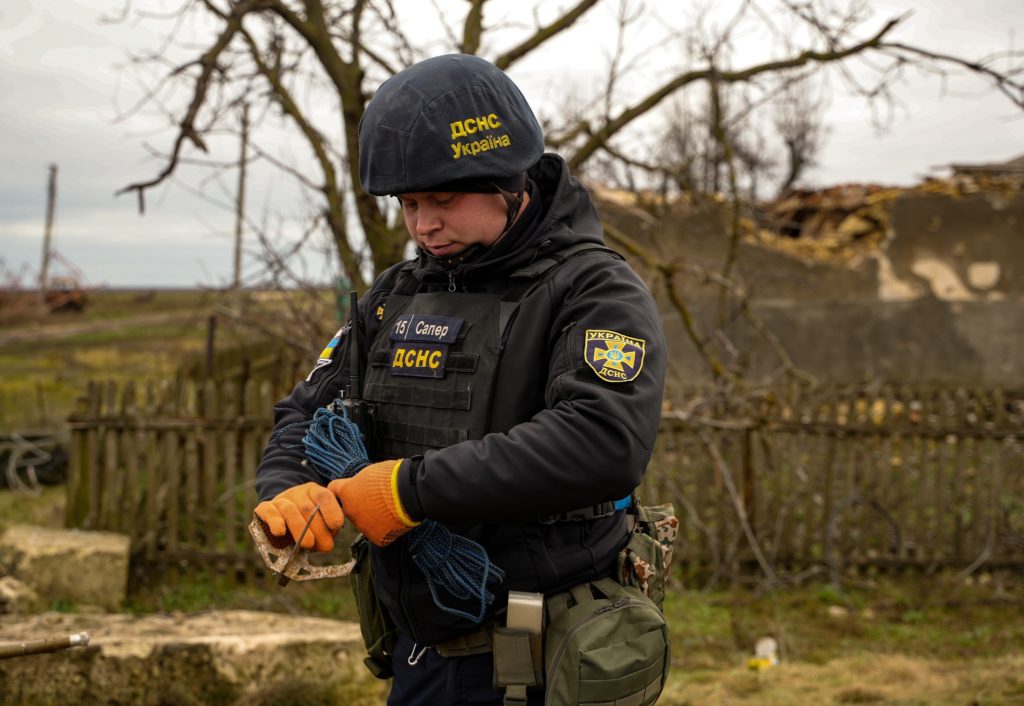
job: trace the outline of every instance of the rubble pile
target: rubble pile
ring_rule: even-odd
[[[848,266],[856,265],[865,255],[884,247],[891,234],[890,207],[897,199],[912,195],[940,195],[958,198],[975,194],[1012,197],[1024,192],[1024,176],[971,174],[960,173],[948,178],[930,178],[913,187],[891,187],[869,184],[841,185],[819,190],[795,189],[775,201],[760,206],[755,220],[747,218],[744,223],[746,240],[803,260]]]

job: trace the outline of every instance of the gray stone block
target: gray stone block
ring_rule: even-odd
[[[25,525],[13,525],[0,538],[0,571],[30,586],[44,602],[67,601],[82,606],[94,606],[109,610],[117,610],[125,600],[129,565],[130,541],[127,536],[114,533],[56,529]]]

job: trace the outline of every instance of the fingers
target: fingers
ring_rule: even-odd
[[[318,552],[330,552],[334,547],[334,537],[337,531],[332,531],[327,525],[323,518],[322,513],[318,511],[310,526],[307,535],[312,535],[314,539],[314,550]]]
[[[293,540],[300,544],[302,549],[313,549],[315,545],[315,522],[310,524],[309,530],[302,534],[307,524],[308,514],[314,510],[315,504],[311,503],[304,503],[302,509],[289,499],[280,499],[275,502],[277,508],[283,516],[289,532]]]
[[[261,502],[253,512],[266,524],[271,535],[278,537],[289,536],[294,543],[301,536],[301,549],[325,552],[331,551],[335,545],[334,538],[345,522],[344,514],[335,496],[327,488],[311,482],[285,490],[269,501]],[[315,513],[313,520],[308,519]]]
[[[257,505],[253,513],[266,524],[270,534],[277,537],[281,537],[287,535],[287,528],[284,518],[274,504],[273,501],[264,501]]]
[[[345,485],[349,483],[351,479],[344,478],[342,479],[338,479],[331,481],[326,488],[336,497],[338,502],[344,507],[344,500],[343,496],[346,492]]]
[[[325,488],[317,485],[309,488],[308,498],[312,505],[309,512],[319,504],[319,510],[310,524],[308,534],[313,535],[315,552],[330,552],[334,547],[334,538],[344,523],[344,515],[334,495]],[[308,512],[303,512],[304,516],[309,517]]]
[[[320,507],[320,514],[326,528],[335,536],[344,524],[345,519],[343,511],[336,497],[326,488],[320,487],[310,496],[314,503],[319,503]]]

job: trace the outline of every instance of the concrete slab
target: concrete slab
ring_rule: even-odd
[[[364,651],[357,623],[254,611],[213,611],[196,615],[46,614],[25,618],[0,616],[0,643],[64,636],[86,630],[91,638],[88,646],[47,654],[21,656],[0,661],[0,703],[10,706],[64,704],[135,704],[139,705],[196,704],[345,703],[352,706],[384,703],[386,683],[374,679],[362,664]]]
[[[92,532],[23,525],[12,525],[0,537],[0,571],[17,579],[30,586],[44,602],[65,601],[84,606],[96,606],[106,610],[118,610],[126,597],[129,562],[130,542],[128,536],[109,532]]]

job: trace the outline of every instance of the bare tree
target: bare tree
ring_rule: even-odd
[[[242,99],[254,102],[255,122],[285,122],[312,159],[288,162],[255,145],[260,156],[318,194],[320,220],[332,237],[339,268],[360,290],[367,285],[367,276],[401,259],[406,243],[382,201],[362,191],[358,182],[357,127],[372,86],[409,63],[437,51],[483,52],[507,70],[524,57],[557,48],[558,38],[599,6],[616,5],[609,0],[579,0],[542,17],[540,7],[489,24],[490,13],[502,11],[498,0],[435,3],[448,34],[440,45],[415,41],[402,3],[386,0],[189,0],[161,17],[172,24],[167,44],[135,60],[162,73],[147,93],[147,105],[161,106],[174,126],[174,139],[163,152],[163,165],[152,179],[127,185],[121,193],[135,193],[143,207],[145,193],[169,179],[197,151],[212,156],[216,135],[232,130]],[[639,155],[630,128],[652,122],[660,109],[695,86],[704,85],[705,137],[677,135],[682,159],[673,168],[678,186],[729,191],[775,164],[755,138],[743,137],[754,113],[774,100],[790,105],[777,121],[784,142],[787,170],[780,183],[792,183],[811,159],[821,133],[786,90],[795,81],[831,68],[871,102],[893,102],[908,67],[918,67],[942,76],[954,71],[972,74],[1024,108],[1020,53],[971,59],[888,39],[908,17],[897,17],[871,26],[864,3],[853,0],[829,12],[824,4],[784,1],[773,5],[746,1],[716,30],[705,12],[694,27],[674,29],[662,45],[631,49],[630,26],[654,8],[634,1],[620,0],[615,10],[620,33],[609,55],[607,78],[590,103],[572,122],[549,120],[549,142],[563,152],[575,170]],[[626,82],[636,85],[644,54],[655,50],[677,54],[677,66],[647,92],[618,90]],[[775,58],[744,65],[736,56],[737,35],[755,22],[776,42]],[[145,6],[125,7],[124,17],[133,12],[154,23],[162,18]],[[854,71],[853,61],[872,60],[869,73]],[[490,35],[502,38],[503,46],[490,49]]]
[[[728,13],[718,1],[687,17],[681,10],[691,4],[614,0],[565,0],[524,5],[503,0],[432,0],[438,31],[423,32],[423,4],[396,0],[182,0],[170,13],[151,10],[161,0],[127,0],[121,21],[133,15],[170,26],[166,43],[134,59],[148,89],[140,106],[163,111],[171,127],[170,141],[155,150],[161,165],[151,179],[125,186],[143,208],[147,194],[193,164],[204,164],[216,174],[235,168],[229,155],[242,104],[251,105],[251,165],[279,170],[304,188],[309,222],[284,245],[270,215],[246,228],[259,238],[263,281],[276,286],[301,289],[311,281],[297,254],[305,249],[334,264],[357,289],[364,290],[374,274],[402,258],[408,240],[389,201],[365,193],[358,182],[358,124],[374,85],[423,57],[448,51],[481,54],[506,70],[531,57],[565,64],[604,63],[602,78],[580,86],[559,75],[559,105],[539,111],[548,144],[562,153],[577,174],[639,190],[652,188],[663,206],[680,193],[712,215],[724,245],[721,263],[661,258],[632,234],[609,223],[604,231],[611,244],[639,262],[649,283],[680,323],[715,384],[707,395],[682,399],[670,413],[714,430],[720,402],[744,417],[757,418],[768,387],[783,376],[798,383],[808,380],[751,306],[752,296],[737,267],[739,245],[751,203],[764,193],[791,188],[814,161],[828,127],[821,122],[821,102],[831,86],[843,86],[861,96],[873,115],[890,115],[909,79],[969,76],[1024,110],[1024,51],[974,58],[895,40],[908,15],[873,20],[864,0],[734,0]],[[725,485],[744,532],[714,552],[722,570],[745,540],[771,586],[785,579],[754,535],[738,488]],[[604,12],[613,29],[587,57],[558,58],[557,49],[577,25]],[[765,381],[746,380],[747,355],[729,335],[729,325],[739,323],[765,342],[776,363]],[[683,290],[687,279],[707,285],[717,305],[712,322],[698,319]],[[292,343],[320,338],[313,330],[245,319],[265,335]],[[714,434],[700,435],[720,478],[734,476]],[[326,304],[311,291],[308,303],[320,302],[321,311],[313,314],[304,299],[293,320],[315,328]],[[286,133],[287,147],[280,150],[268,136]],[[754,40],[761,53],[741,51]],[[665,30],[652,39],[652,24]]]

